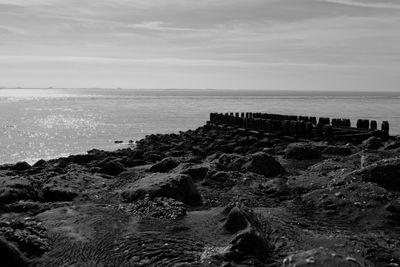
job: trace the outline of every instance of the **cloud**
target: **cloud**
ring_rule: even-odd
[[[400,24],[399,4],[393,1],[341,0],[201,0],[12,0],[0,0],[0,60],[0,73],[7,73],[7,80],[20,81],[20,77],[29,77],[21,81],[27,83],[36,79],[48,80],[25,73],[50,72],[57,67],[61,78],[63,71],[82,71],[81,83],[93,83],[84,74],[98,68],[116,78],[118,72],[142,73],[140,69],[147,69],[145,80],[156,84],[158,80],[154,77],[165,76],[167,72],[171,77],[181,77],[189,81],[189,77],[208,77],[223,73],[225,78],[236,77],[238,81],[243,74],[242,83],[251,76],[262,87],[261,83],[267,81],[262,72],[286,71],[306,83],[317,79],[311,73],[316,71],[321,75],[318,79],[322,80],[330,75],[340,77],[346,72],[362,71],[367,76],[385,77],[384,71],[400,69],[400,38],[398,31]],[[225,83],[223,79],[214,79],[222,88]],[[123,76],[127,83],[135,81]],[[179,84],[179,80],[166,84]]]
[[[400,4],[398,4],[388,1],[363,1],[343,0],[317,0],[319,1],[344,5],[357,7],[374,8],[393,9],[400,9]]]

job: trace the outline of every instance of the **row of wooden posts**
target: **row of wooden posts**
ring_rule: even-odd
[[[223,124],[251,130],[261,131],[269,133],[279,133],[288,136],[310,139],[318,137],[329,139],[341,134],[342,136],[353,135],[363,136],[376,135],[381,137],[385,137],[389,136],[389,123],[386,121],[382,122],[381,130],[377,130],[377,122],[374,120],[358,120],[355,128],[351,127],[351,123],[350,119],[332,119],[325,117],[320,117],[317,121],[317,117],[273,114],[245,112],[247,113],[210,113],[210,122],[214,124]]]

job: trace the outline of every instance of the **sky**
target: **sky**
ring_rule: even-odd
[[[0,0],[0,87],[53,87],[154,88],[188,88],[297,90],[400,91],[400,0],[73,0]]]

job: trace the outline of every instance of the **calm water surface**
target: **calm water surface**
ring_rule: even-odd
[[[204,124],[207,120],[210,112],[261,112],[350,118],[354,125],[357,118],[374,119],[379,123],[383,120],[389,120],[392,134],[400,134],[400,93],[362,93],[281,92],[210,90],[131,90],[109,89],[0,89],[0,163],[13,162],[24,160],[32,163],[42,158],[46,159],[78,153],[85,153],[88,149],[96,148],[109,150],[124,147],[129,140],[136,140],[148,134],[177,132],[181,130],[194,129]],[[114,140],[123,140],[125,144],[115,145]]]

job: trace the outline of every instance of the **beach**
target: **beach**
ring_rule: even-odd
[[[0,239],[6,260],[18,266],[58,266],[62,265],[83,266],[311,266],[397,266],[400,262],[399,250],[400,190],[400,138],[392,136],[384,140],[373,136],[363,141],[346,142],[316,137],[310,139],[245,129],[211,122],[195,129],[168,134],[153,134],[137,141],[134,146],[113,151],[93,149],[84,154],[39,161],[31,165],[25,162],[0,166],[0,197],[1,203],[0,232],[7,240]]]

